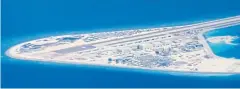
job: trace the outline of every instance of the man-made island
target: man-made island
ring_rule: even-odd
[[[231,74],[240,73],[240,61],[232,58],[223,58],[218,56],[214,54],[208,44],[206,40],[202,34],[208,31],[240,24],[240,16],[235,16],[227,18],[210,21],[194,24],[181,26],[154,28],[131,30],[108,32],[95,33],[87,34],[55,36],[46,38],[39,39],[19,44],[15,46],[10,48],[6,53],[8,56],[19,59],[33,60],[48,61],[70,63],[76,63],[83,64],[109,66],[113,66],[129,68],[134,68],[154,70],[173,71],[181,72],[208,73],[224,73]]]

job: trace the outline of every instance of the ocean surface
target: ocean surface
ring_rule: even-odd
[[[152,71],[129,69],[125,69],[109,67],[105,67],[82,65],[66,64],[30,61],[14,59],[8,57],[4,54],[7,49],[12,46],[23,42],[40,38],[57,35],[83,33],[87,33],[109,31],[123,30],[141,28],[146,28],[177,25],[187,24],[211,20],[231,16],[240,15],[240,0],[2,0],[2,14],[1,47],[1,87],[9,88],[20,87],[32,87],[36,88],[55,87],[69,87],[73,88],[80,87],[156,87],[240,87],[240,75],[224,76],[189,76],[197,74],[183,75],[175,74],[173,75],[159,71]],[[232,58],[230,57],[240,58],[240,46],[231,46],[224,44],[210,44],[215,54],[223,57]],[[233,27],[225,28],[206,33],[206,37],[222,35],[240,35],[240,26],[235,26]],[[240,40],[236,40],[235,43],[240,43]]]

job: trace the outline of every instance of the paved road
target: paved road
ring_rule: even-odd
[[[157,32],[153,32],[145,34],[144,34],[133,36],[121,38],[109,40],[104,41],[100,42],[92,43],[88,45],[100,45],[98,46],[105,45],[112,45],[120,43],[132,41],[142,39],[148,39],[148,38],[160,36],[174,32],[178,32],[185,31],[191,29],[198,29],[213,28],[219,28],[217,27],[221,28],[223,25],[224,27],[228,26],[240,24],[240,16],[239,18],[235,20],[236,19],[232,20],[232,18],[230,21],[224,22],[226,21],[220,22],[212,23],[200,25],[198,26],[194,26],[188,27],[177,29],[171,29]]]
[[[122,38],[118,38],[110,40],[103,41],[99,42],[95,42],[87,44],[86,45],[102,46],[111,45],[127,42],[137,40],[150,38],[160,36],[174,32],[187,31],[185,30],[196,29],[205,29],[212,30],[214,27],[214,29],[219,28],[225,27],[229,26],[238,25],[240,24],[240,16],[234,16],[236,17],[232,17],[221,19],[210,21],[194,24],[190,25],[186,25],[182,27],[178,28],[174,28],[165,30],[164,31],[160,30],[162,31],[155,31],[143,34],[136,35]],[[68,48],[67,49],[73,49],[72,48],[72,47]],[[77,51],[81,51],[79,50],[75,50],[74,52]],[[73,48],[78,48],[78,46],[77,46]],[[62,50],[66,50],[66,49],[62,49]],[[80,45],[79,47],[81,47]],[[71,52],[73,52],[72,50]]]

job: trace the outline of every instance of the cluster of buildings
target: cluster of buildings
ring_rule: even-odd
[[[87,35],[83,40],[85,41],[83,42],[90,42],[100,40],[111,38],[118,38],[127,37],[139,34],[153,31],[160,30],[167,30],[170,28],[158,29],[160,28],[155,28],[153,29],[145,29],[133,30],[117,31],[111,32],[107,32],[95,33]]]
[[[181,66],[185,65],[189,67],[195,66],[198,59],[193,59],[197,57],[195,56],[204,57],[205,53],[204,45],[200,42],[198,36],[196,36],[197,32],[199,32],[199,30],[195,30],[191,31],[184,31],[182,32],[178,35],[168,34],[155,37],[148,38],[142,39],[126,42],[105,46],[94,51],[94,48],[90,51],[87,52],[85,51],[78,55],[86,56],[90,57],[87,59],[103,61],[107,63],[107,64],[116,65],[122,65],[135,66],[149,68],[166,68],[175,66]],[[192,56],[186,55],[184,54],[193,54]],[[192,70],[198,70],[193,68]],[[191,61],[188,60],[193,60]]]
[[[195,30],[191,30],[176,32],[169,34],[164,34],[156,36],[145,38],[140,38],[135,40],[131,40],[127,41],[114,43],[104,46],[80,51],[75,53],[75,57],[71,55],[71,60],[78,60],[93,61],[97,62],[97,61],[106,63],[112,65],[122,65],[142,67],[149,68],[169,68],[175,66],[175,67],[180,66],[186,65],[188,67],[194,66],[197,59],[192,59],[197,56],[202,57],[202,56],[206,57],[203,45],[199,40],[197,35],[201,30],[197,29]],[[126,31],[110,32],[90,34],[85,35],[76,37],[76,36],[71,37],[67,37],[55,38],[56,42],[50,43],[46,43],[41,45],[28,43],[28,44],[23,45],[21,50],[24,52],[27,50],[35,51],[44,49],[44,47],[48,47],[56,45],[75,42],[77,40],[83,40],[84,42],[88,42],[115,37],[129,36],[145,32],[146,31],[153,31],[157,29],[151,29],[149,30],[132,30]],[[193,56],[189,56],[192,52]],[[183,54],[187,52],[187,55]],[[161,30],[166,30],[165,28]],[[192,62],[188,60],[193,60]],[[84,49],[86,48],[81,48]]]

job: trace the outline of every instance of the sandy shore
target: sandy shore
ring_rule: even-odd
[[[71,60],[56,60],[42,59],[38,59],[29,57],[25,57],[20,55],[13,54],[12,52],[15,46],[6,51],[6,55],[12,58],[26,60],[41,62],[50,62],[54,63],[71,64],[75,64],[79,65],[79,64],[83,66],[90,66],[88,65],[95,66],[107,67],[118,68],[126,68],[130,70],[134,70],[139,71],[143,70],[144,71],[150,71],[168,74],[180,76],[186,76],[184,75],[191,76],[228,76],[238,74],[240,74],[240,71],[239,73],[233,72],[215,72],[211,70],[219,70],[218,67],[214,69],[201,71],[195,71],[181,70],[167,69],[147,68],[132,66],[116,65],[112,65],[100,63],[93,63],[83,62]],[[221,59],[216,61],[219,61],[217,62],[215,61],[216,64],[220,64],[224,62],[224,63],[232,61],[236,61],[238,60],[230,59]],[[202,64],[203,68],[209,69],[209,65],[205,64],[206,65]],[[210,72],[205,72],[208,71]]]
[[[232,43],[232,42],[240,37],[234,36],[226,35],[228,36],[216,36],[208,38],[207,41],[213,43],[223,43],[232,45],[236,45],[238,44]]]

